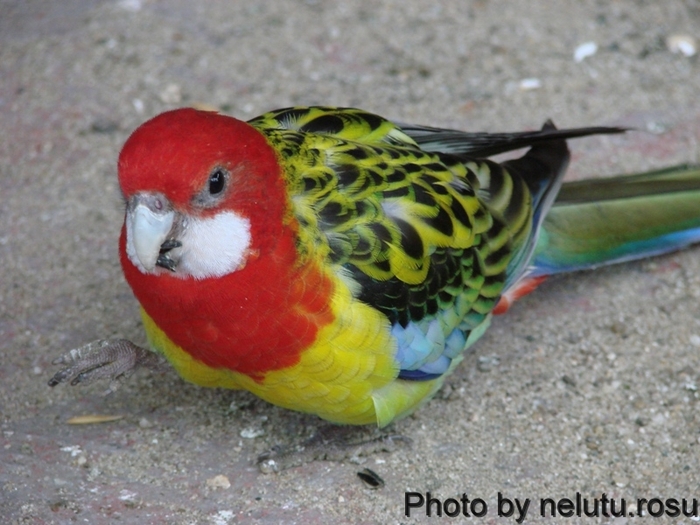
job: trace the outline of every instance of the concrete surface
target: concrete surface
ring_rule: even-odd
[[[114,394],[103,397],[104,386],[47,388],[54,356],[93,339],[118,335],[143,343],[137,306],[119,271],[116,241],[123,215],[114,166],[121,143],[140,122],[168,108],[204,102],[244,119],[276,107],[315,103],[359,106],[402,121],[490,131],[536,128],[549,116],[560,126],[628,125],[652,131],[577,141],[570,177],[598,176],[700,160],[700,60],[670,52],[665,41],[670,35],[700,36],[700,5],[693,0],[432,1],[428,0],[332,2],[310,1],[231,2],[64,0],[60,2],[1,0],[0,5],[0,496],[1,523],[25,524],[102,523],[204,524],[251,523],[413,523],[435,521],[422,511],[403,516],[406,490],[445,498],[483,498],[488,514],[464,522],[515,523],[497,515],[497,495],[533,499],[526,522],[539,522],[539,498],[628,498],[700,498],[700,417],[697,410],[700,375],[700,249],[551,281],[499,319],[433,402],[392,429],[413,439],[413,447],[368,458],[364,464],[316,462],[275,475],[260,474],[252,462],[259,451],[309,435],[321,423],[316,418],[278,409],[241,392],[205,390],[184,383],[173,373],[136,375]],[[375,470],[387,483],[379,491],[366,488],[355,475],[364,466]],[[123,417],[110,423],[70,425],[69,418],[92,414]],[[575,48],[596,41],[598,52],[576,63]],[[613,523],[670,522],[674,519],[626,516]],[[566,522],[609,523],[611,519],[574,517]],[[523,79],[539,79],[539,89],[523,89]]]

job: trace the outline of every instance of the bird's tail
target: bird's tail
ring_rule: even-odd
[[[663,254],[700,242],[700,165],[684,165],[645,173],[564,183],[553,205],[545,217],[529,268],[523,278],[506,292],[497,313],[506,310],[510,302],[532,290],[549,275],[586,269]]]
[[[564,183],[554,204],[545,218],[532,263],[531,276],[545,275],[591,268],[603,265],[638,259],[670,252],[700,241],[700,166],[683,165],[662,170],[632,175]]]

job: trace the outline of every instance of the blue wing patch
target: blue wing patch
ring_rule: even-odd
[[[442,375],[448,370],[453,359],[464,351],[469,333],[459,328],[452,330],[448,336],[444,336],[443,329],[438,319],[433,318],[414,322],[410,321],[404,329],[398,322],[392,326],[392,334],[396,340],[398,348],[396,358],[400,366],[399,378],[408,380],[421,381],[434,379]]]

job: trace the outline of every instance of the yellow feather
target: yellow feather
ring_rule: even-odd
[[[165,355],[182,377],[191,382],[207,387],[244,388],[273,404],[300,411],[311,412],[333,422],[352,424],[387,423],[406,410],[409,405],[414,405],[433,387],[403,388],[398,402],[390,399],[397,388],[383,388],[397,383],[398,367],[394,358],[396,347],[386,318],[376,310],[354,299],[349,290],[337,277],[332,307],[336,320],[319,331],[316,342],[302,354],[300,360],[295,366],[267,373],[262,381],[256,381],[247,376],[231,370],[210,367],[190,356],[185,350],[173,343],[142,309],[143,321],[151,346]],[[381,420],[377,412],[377,407],[381,408]]]

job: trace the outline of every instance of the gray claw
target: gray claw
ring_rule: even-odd
[[[56,373],[47,384],[52,387],[68,381],[72,386],[80,383],[87,384],[99,379],[107,378],[114,380],[128,377],[137,367],[142,366],[150,368],[157,368],[161,362],[160,356],[125,339],[115,340],[98,340],[64,354],[52,362],[57,365],[69,365]]]

